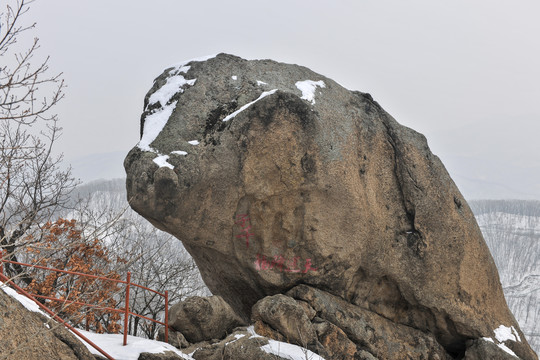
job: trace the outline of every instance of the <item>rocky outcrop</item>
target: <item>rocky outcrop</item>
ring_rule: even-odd
[[[413,352],[416,347],[410,344],[421,338],[426,351],[456,358],[464,355],[469,340],[494,337],[494,330],[501,326],[515,329],[521,339],[515,351],[523,359],[536,359],[505,302],[495,266],[470,209],[438,158],[431,153],[424,136],[395,122],[368,94],[346,90],[335,82],[303,67],[266,60],[250,61],[223,54],[205,61],[194,61],[170,68],[157,78],[146,98],[141,123],[141,141],[129,154],[125,161],[129,205],[155,225],[179,238],[193,256],[210,291],[223,297],[245,321],[250,317],[253,305],[265,297],[285,292],[302,283],[317,293],[316,299],[333,296],[332,304],[342,301],[341,309],[355,319],[356,328],[347,328],[347,321],[326,312],[325,320],[341,329],[362,351],[383,351],[385,340],[397,334],[401,350]],[[361,340],[372,336],[376,343],[365,350]],[[308,295],[304,301],[315,309],[315,304]],[[370,328],[382,332],[369,335]]]
[[[61,325],[39,313],[29,311],[17,301],[5,293],[4,289],[0,289],[0,359],[34,360],[39,359],[80,360],[94,360],[94,357],[78,339]]]
[[[433,335],[404,325],[397,324],[372,312],[347,302],[340,298],[323,291],[305,285],[301,285],[286,293],[290,296],[278,295],[266,298],[257,303],[254,308],[254,321],[259,317],[259,309],[264,307],[265,311],[271,315],[263,318],[268,327],[275,329],[289,342],[305,347],[331,359],[353,359],[359,356],[360,351],[381,359],[431,359],[450,360],[451,358],[443,347],[438,343]],[[296,308],[291,312],[291,306],[282,306],[283,310],[272,313],[272,309],[278,308],[275,303],[280,302],[286,304],[295,303],[295,298],[307,302],[316,312],[316,316],[311,323],[305,313],[301,316],[296,314],[300,308]],[[300,327],[276,325],[276,320],[285,319],[290,313],[292,319],[302,319]],[[273,337],[271,333],[267,333],[269,337]],[[309,335],[314,335],[314,341]]]

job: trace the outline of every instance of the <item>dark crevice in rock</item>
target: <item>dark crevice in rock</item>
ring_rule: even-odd
[[[223,118],[224,119],[238,108],[238,103],[237,99],[232,101],[225,104],[221,104],[212,110],[210,112],[206,120],[205,125],[203,131],[203,135],[206,144],[219,145],[219,137],[215,134],[221,132],[229,126],[229,122],[223,122]]]
[[[403,177],[402,167],[407,165],[400,164],[405,161],[397,144],[398,140],[394,133],[394,131],[385,119],[385,114],[380,113],[381,124],[386,128],[386,138],[393,150],[394,170],[394,174],[403,205],[403,207],[410,225],[410,229],[416,232],[415,223],[415,213],[414,204],[411,203],[408,196]]]

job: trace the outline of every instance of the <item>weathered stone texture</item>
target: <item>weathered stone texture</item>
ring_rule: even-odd
[[[94,357],[78,339],[61,325],[39,313],[29,311],[17,301],[0,289],[0,359],[34,360],[39,359],[80,360],[94,360]]]

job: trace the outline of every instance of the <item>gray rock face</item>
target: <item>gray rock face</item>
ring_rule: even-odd
[[[423,136],[399,124],[367,94],[347,90],[331,80],[300,66],[283,64],[268,60],[250,61],[222,54],[205,61],[196,61],[166,70],[156,81],[146,97],[142,123],[141,142],[128,155],[125,161],[128,196],[131,206],[157,227],[178,237],[193,256],[207,285],[213,293],[221,295],[238,314],[248,319],[253,305],[263,297],[285,292],[301,283],[321,289],[394,323],[428,333],[453,357],[464,353],[467,340],[494,336],[494,329],[502,325],[520,330],[505,302],[495,266],[470,209],[437,157],[431,153]],[[518,355],[525,359],[537,359],[523,339]]]

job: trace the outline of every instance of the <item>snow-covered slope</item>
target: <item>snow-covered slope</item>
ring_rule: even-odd
[[[499,270],[500,278],[508,305],[516,318],[531,345],[536,352],[540,352],[540,201],[514,201],[502,200],[500,201],[470,201],[471,208],[472,208]]]

